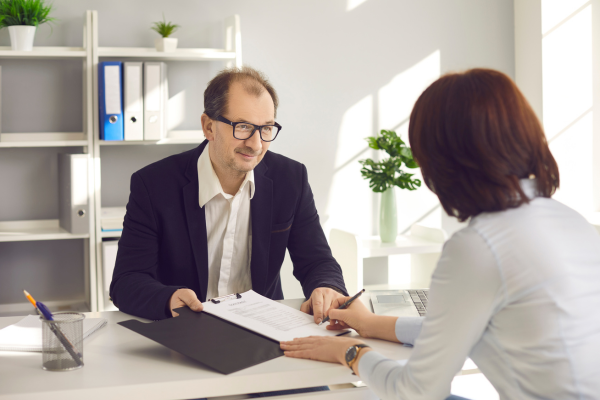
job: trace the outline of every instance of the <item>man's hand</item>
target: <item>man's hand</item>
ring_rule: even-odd
[[[199,312],[203,310],[203,305],[198,299],[194,291],[190,289],[179,289],[171,296],[170,303],[170,309],[174,318],[180,315],[172,310],[186,306],[187,306],[195,312]]]
[[[314,315],[314,320],[318,325],[328,314],[329,310],[334,303],[335,300],[339,298],[344,298],[344,295],[341,294],[330,288],[319,287],[315,289],[308,300],[303,303],[300,309],[303,312]]]

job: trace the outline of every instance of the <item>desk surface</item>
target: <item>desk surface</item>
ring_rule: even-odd
[[[102,317],[108,320],[107,325],[84,341],[84,356],[85,366],[79,370],[67,372],[55,372],[43,371],[41,367],[42,359],[41,353],[0,352],[0,399],[101,399],[125,397],[151,399],[176,398],[192,398],[229,395],[354,382],[358,380],[346,367],[336,364],[281,357],[229,375],[223,375],[209,369],[189,358],[116,324],[134,317],[117,311],[85,314],[89,317]],[[397,344],[371,339],[365,339],[374,349],[393,359],[407,359],[411,349]],[[2,317],[0,321],[0,329],[15,323],[23,317]],[[285,304],[299,308],[302,300],[286,300]]]

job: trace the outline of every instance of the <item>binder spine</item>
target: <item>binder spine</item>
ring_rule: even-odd
[[[99,111],[100,135],[101,140],[124,140],[123,107],[123,83],[122,62],[112,61],[100,62],[98,66]]]
[[[167,116],[168,94],[168,87],[166,71],[166,64],[163,62],[144,62],[144,140],[161,140],[167,136]]]
[[[143,62],[125,62],[123,67],[124,89],[124,137],[125,141],[144,140],[144,117],[143,94]]]
[[[59,226],[71,233],[78,234],[84,234],[89,232],[89,215],[87,190],[88,154],[59,154]]]

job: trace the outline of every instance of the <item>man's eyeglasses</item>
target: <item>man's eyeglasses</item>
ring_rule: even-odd
[[[219,115],[216,120],[231,125],[233,128],[233,136],[239,140],[245,140],[250,138],[258,130],[262,141],[267,142],[274,141],[282,127],[276,122],[272,125],[256,125],[245,122],[233,122]]]

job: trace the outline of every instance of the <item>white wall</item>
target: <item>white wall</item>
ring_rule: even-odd
[[[99,46],[152,46],[156,34],[148,28],[165,13],[166,18],[183,26],[177,34],[181,47],[209,47],[222,45],[222,19],[237,12],[241,17],[243,62],[266,72],[278,91],[281,101],[277,120],[283,125],[283,131],[271,149],[306,164],[317,207],[325,228],[336,227],[358,232],[376,233],[378,196],[373,195],[359,173],[358,159],[371,156],[363,139],[384,127],[406,132],[408,115],[415,99],[428,84],[442,73],[474,67],[491,67],[514,76],[514,42],[513,5],[511,0],[227,0],[219,1],[197,0],[54,0],[56,22],[51,35],[49,26],[41,26],[36,37],[36,45],[60,45],[81,46],[82,16],[86,9],[99,10]],[[11,82],[3,81],[2,124],[13,132],[56,131],[81,131],[81,68],[73,61],[1,61],[4,76],[10,76]],[[54,183],[55,171],[24,167],[20,173],[0,173],[0,184],[17,187],[16,192],[0,194],[0,220],[57,218],[58,210]],[[184,119],[178,129],[198,129],[203,108],[202,94],[207,82],[223,64],[169,63],[170,96],[185,93]],[[125,162],[121,168],[115,164],[124,149],[103,149],[102,158],[114,160],[110,167],[103,167],[104,206],[124,205],[128,195],[128,180],[119,178],[115,171],[126,177],[139,167],[135,162]],[[425,187],[415,192],[398,192],[400,231],[427,214],[440,220],[437,200]],[[130,149],[133,158],[147,162],[181,151],[184,147],[156,150]],[[13,164],[6,150],[0,150],[0,171],[9,171]],[[52,158],[57,149],[39,149],[40,157]],[[8,33],[4,29],[0,34],[0,45],[8,45]],[[0,266],[9,262],[0,253]],[[47,256],[60,259],[64,254],[54,253]],[[31,76],[45,78],[30,83]]]
[[[559,166],[560,178],[560,188],[554,198],[573,208],[591,220],[597,220],[600,209],[600,120],[597,116],[600,112],[600,80],[593,78],[600,64],[600,49],[595,43],[600,39],[600,0],[572,0],[567,2],[558,0],[529,0],[517,2],[515,7],[516,73],[516,81],[535,108],[543,124],[550,148]]]

